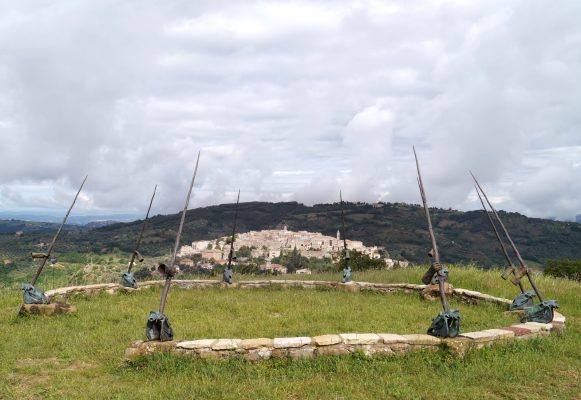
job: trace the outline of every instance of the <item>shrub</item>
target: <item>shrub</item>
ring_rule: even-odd
[[[545,274],[552,276],[558,277],[562,277],[574,280],[581,281],[581,260],[558,259],[560,260],[548,260],[547,265],[545,270]]]

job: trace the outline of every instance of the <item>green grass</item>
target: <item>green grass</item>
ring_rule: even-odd
[[[144,338],[145,320],[149,311],[157,308],[161,289],[157,288],[129,295],[99,295],[71,300],[78,308],[77,314],[54,317],[14,317],[20,302],[19,290],[0,289],[0,399],[67,398],[149,398],[348,399],[384,398],[410,399],[433,398],[517,399],[578,398],[581,391],[581,284],[539,276],[538,283],[547,299],[557,299],[568,320],[565,335],[512,343],[471,352],[462,360],[443,350],[436,353],[420,352],[401,357],[367,359],[362,356],[325,357],[298,361],[283,359],[252,363],[240,359],[218,362],[167,356],[143,359],[129,365],[122,361],[124,349],[130,341]],[[175,290],[170,291],[166,310],[176,333],[176,339],[273,337],[351,332],[421,333],[425,331],[432,317],[440,311],[439,303],[420,300],[417,294],[348,293],[308,289],[202,290]],[[509,298],[516,296],[516,288],[500,279],[497,272],[482,272],[476,268],[451,268],[451,280],[454,285]],[[514,323],[515,319],[501,316],[497,306],[484,304],[470,306],[453,301],[452,306],[461,309],[463,332]],[[418,282],[423,269],[361,272],[354,277],[360,281],[383,282]],[[339,274],[292,277],[311,280],[337,279]],[[257,277],[236,276],[240,279],[253,279]]]

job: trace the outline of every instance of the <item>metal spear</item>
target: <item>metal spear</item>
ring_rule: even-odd
[[[433,257],[436,265],[440,265],[440,261],[439,254],[435,237],[432,225],[426,196],[421,175],[419,164],[416,152],[414,146],[413,149],[417,169],[418,177],[418,183],[420,190],[429,232],[431,240],[432,246]],[[449,309],[447,299],[445,293],[445,280],[443,276],[439,276],[438,282],[441,301],[444,311],[448,313]],[[433,270],[432,266],[429,268]]]
[[[524,270],[526,275],[538,298],[541,303],[543,302],[543,298],[530,272],[528,267],[521,256],[509,233],[504,224],[500,218],[496,210],[490,201],[474,175],[471,171],[469,171],[477,186],[480,191],[484,196],[489,206],[492,210],[512,248],[519,262]]]
[[[484,211],[488,218],[490,224],[494,232],[500,246],[507,262],[509,266],[507,269],[507,272],[514,271],[515,267],[510,258],[507,250],[504,244],[501,239],[498,231],[490,214],[485,205],[481,195],[480,194],[478,187],[475,186],[476,192],[482,205]],[[522,293],[526,292],[525,291],[521,281],[519,279],[518,285]],[[506,272],[502,274],[502,278],[507,280],[507,277]]]
[[[165,306],[167,296],[173,274],[172,272],[174,267],[179,246],[186,213],[197,172],[200,156],[200,151],[198,154],[196,163],[193,175],[186,198],[184,207],[182,213],[179,228],[177,234],[175,243],[170,263],[168,267],[168,273],[166,273],[166,278],[160,302],[159,313],[163,314]]]
[[[139,254],[140,245],[148,219],[148,218],[152,205],[156,192],[157,184],[156,184],[153,192],[147,212],[143,222],[141,228],[138,238],[136,242],[134,251],[131,258],[128,268],[127,273],[130,273],[132,268],[134,264],[135,259]]]
[[[41,264],[37,270],[31,282],[31,285],[34,286],[51,254],[56,241],[59,236],[61,231],[65,224],[72,209],[75,204],[78,197],[87,179],[88,175],[86,175],[82,182],[82,183],[76,194],[74,199],[67,212],[62,222],[54,236],[49,246],[47,253],[42,256],[43,260]]]

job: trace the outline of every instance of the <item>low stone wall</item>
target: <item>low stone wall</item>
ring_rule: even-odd
[[[186,289],[194,289],[217,288],[231,289],[280,288],[301,287],[307,289],[315,289],[338,290],[348,292],[368,291],[385,293],[398,292],[423,292],[427,295],[437,290],[437,286],[431,286],[405,283],[395,284],[360,282],[353,282],[345,284],[339,282],[323,281],[277,280],[257,280],[236,282],[230,285],[224,283],[218,280],[172,280],[171,286]],[[123,292],[130,292],[164,285],[164,280],[138,282],[138,289],[131,289],[115,283],[89,285],[66,287],[51,290],[44,292],[50,301],[64,301],[76,295],[89,295],[104,292],[112,294]],[[483,301],[501,304],[511,304],[510,300],[489,295],[465,289],[457,289],[447,284],[453,296],[458,297],[464,301],[473,303]]]
[[[282,357],[301,358],[309,358],[328,355],[344,355],[358,352],[368,356],[395,355],[404,355],[413,351],[422,349],[437,350],[441,348],[447,348],[461,356],[471,349],[477,349],[513,340],[524,340],[557,332],[563,332],[565,319],[560,313],[555,313],[554,323],[546,324],[532,322],[474,332],[464,333],[455,338],[442,339],[423,334],[412,334],[402,335],[386,333],[355,333],[333,334],[311,337],[262,338],[244,339],[207,339],[163,342],[135,340],[125,352],[126,359],[130,360],[143,356],[165,353],[204,359],[216,359],[221,360],[233,357],[241,357],[250,361],[256,361]]]
[[[255,361],[279,357],[308,358],[323,355],[339,355],[359,352],[367,356],[386,355],[402,355],[418,349],[431,349],[448,348],[459,355],[464,355],[467,351],[513,340],[524,340],[540,336],[563,332],[565,327],[565,317],[555,311],[555,317],[551,324],[544,324],[532,322],[474,332],[461,333],[458,337],[442,339],[423,334],[402,335],[387,333],[355,333],[333,334],[311,337],[234,339],[205,339],[163,342],[155,341],[137,341],[132,343],[125,353],[127,359],[161,353],[168,353],[206,359],[226,359],[232,357],[242,357],[248,360]],[[223,288],[229,289],[280,288],[300,287],[308,289],[338,290],[348,292],[368,291],[385,293],[400,292],[419,292],[425,298],[437,298],[438,288],[433,286],[410,284],[394,284],[359,282],[344,284],[338,282],[286,280],[258,280],[237,282],[229,285],[217,280],[172,280],[172,286],[187,289]],[[47,291],[46,295],[51,301],[66,300],[77,295],[89,295],[101,292],[113,294],[123,292],[132,292],[155,287],[161,287],[165,280],[138,282],[138,289],[128,289],[119,284],[102,284],[67,287]],[[493,296],[475,291],[453,287],[447,284],[446,292],[465,302],[474,303],[482,301],[505,305],[511,304],[511,300]]]

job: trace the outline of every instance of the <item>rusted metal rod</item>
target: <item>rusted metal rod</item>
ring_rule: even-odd
[[[428,206],[427,199],[421,175],[420,168],[416,152],[414,146],[413,149],[417,169],[418,177],[418,183],[423,204],[424,210],[432,245],[432,249],[434,261],[438,266],[440,263],[440,259],[436,241],[433,229]],[[441,302],[445,312],[448,312],[449,310],[448,304],[445,292],[445,279],[440,275],[438,281]]]
[[[73,201],[68,210],[62,222],[54,236],[50,244],[46,254],[43,257],[42,263],[37,270],[31,282],[31,285],[34,286],[51,254],[57,239],[60,235],[61,231],[65,224],[72,209],[75,204],[78,197],[87,179],[88,175],[86,175],[81,184],[75,196]]]
[[[140,232],[138,238],[136,242],[135,248],[130,261],[127,272],[130,273],[132,268],[134,264],[135,259],[139,253],[140,246],[141,242],[148,219],[148,218],[152,205],[156,192],[157,185],[155,185],[154,189],[149,205],[146,215],[142,224]]]
[[[179,247],[181,235],[183,228],[186,213],[197,172],[200,157],[200,153],[199,151],[197,158],[193,175],[186,198],[184,207],[182,213],[179,227],[170,263],[168,267],[169,271],[173,270],[175,263],[177,254]],[[161,298],[160,303],[159,313],[163,314],[166,302],[167,295],[169,290],[173,273],[167,273],[165,282]]]
[[[484,196],[489,206],[492,210],[512,248],[522,268],[523,268],[528,279],[540,302],[543,302],[543,298],[535,282],[529,269],[517,248],[504,224],[500,218],[496,210],[490,201],[476,178],[473,173],[469,171],[477,186],[480,191]]]
[[[237,225],[238,211],[240,195],[240,190],[239,188],[237,199],[234,218],[233,223],[233,228],[231,238],[230,248],[227,267],[230,268],[234,254],[234,246],[236,227]]]
[[[484,211],[488,218],[490,224],[494,232],[498,242],[501,248],[510,269],[514,272],[515,267],[510,258],[507,250],[505,246],[500,237],[499,233],[489,212],[487,209],[481,196],[479,190],[477,186],[475,186],[476,192],[482,205]],[[526,292],[525,291],[521,281],[518,279],[518,285],[522,293]],[[502,278],[507,279],[503,273]]]

